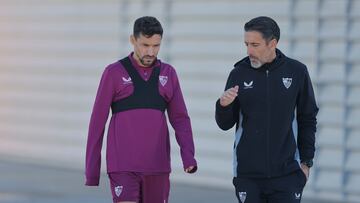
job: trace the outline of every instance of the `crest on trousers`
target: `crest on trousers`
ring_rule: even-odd
[[[121,195],[123,188],[123,186],[117,186],[114,188],[116,196],[119,197]]]
[[[241,202],[241,203],[245,203],[246,197],[247,197],[247,193],[245,192],[239,192],[239,198]]]
[[[168,77],[166,76],[161,76],[160,74],[159,79],[159,80],[162,86],[165,86],[168,80]]]
[[[292,78],[282,78],[284,86],[288,89],[291,85],[292,83]]]

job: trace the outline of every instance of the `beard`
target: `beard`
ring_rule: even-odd
[[[259,68],[264,64],[259,60],[255,58],[251,57],[250,57],[251,68],[252,67],[256,69]]]
[[[149,55],[145,56],[141,58],[139,56],[139,59],[142,65],[144,66],[148,66],[152,65],[155,60],[156,57],[152,56],[147,56]]]

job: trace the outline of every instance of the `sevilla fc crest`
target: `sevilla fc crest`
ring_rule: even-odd
[[[160,74],[159,79],[159,80],[162,86],[165,86],[168,80],[168,77],[166,76],[161,76]]]
[[[284,86],[285,86],[288,90],[291,85],[292,83],[292,78],[282,78]]]
[[[246,197],[247,197],[247,193],[245,192],[239,192],[239,198],[241,202],[241,203],[245,203]]]
[[[116,196],[119,197],[121,195],[123,188],[123,186],[117,186],[114,188]]]

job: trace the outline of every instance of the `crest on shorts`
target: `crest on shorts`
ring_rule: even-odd
[[[116,196],[119,197],[121,195],[123,188],[123,186],[117,186],[114,188]]]
[[[246,199],[247,193],[245,192],[239,192],[239,198],[242,203],[244,203]]]
[[[159,80],[162,86],[165,86],[168,80],[168,78],[169,77],[165,76],[160,75],[159,78]]]
[[[282,78],[283,83],[284,85],[287,89],[291,86],[292,82],[292,78]]]

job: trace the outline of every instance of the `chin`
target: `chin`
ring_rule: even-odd
[[[261,67],[263,65],[260,63],[251,63],[251,67],[256,69]]]

